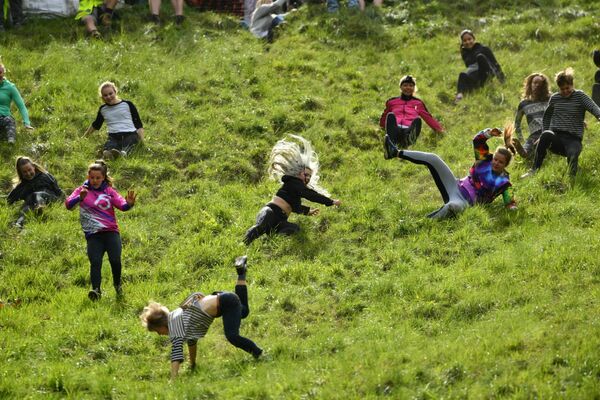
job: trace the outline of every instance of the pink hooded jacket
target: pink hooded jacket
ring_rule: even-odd
[[[385,122],[388,113],[392,112],[396,117],[397,125],[402,125],[408,127],[416,118],[420,117],[434,130],[439,132],[444,130],[443,129],[442,125],[430,114],[425,105],[421,100],[415,97],[406,98],[405,96],[398,96],[390,99],[386,101],[386,107],[380,119],[380,126],[385,129]]]

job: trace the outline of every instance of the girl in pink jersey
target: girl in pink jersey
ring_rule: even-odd
[[[92,289],[87,295],[93,301],[101,299],[101,274],[102,260],[105,252],[107,253],[111,267],[114,286],[118,297],[122,295],[121,280],[121,240],[114,210],[115,207],[122,211],[127,211],[134,206],[136,198],[134,191],[128,191],[125,199],[112,187],[112,180],[108,175],[107,166],[103,160],[98,160],[89,166],[87,179],[82,186],[76,188],[73,192],[65,201],[66,208],[70,210],[79,202],[80,208],[80,220],[87,242],[87,252],[90,263],[90,270]]]

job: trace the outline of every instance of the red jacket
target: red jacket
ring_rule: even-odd
[[[396,116],[396,120],[398,125],[410,126],[415,119],[419,117],[423,119],[430,127],[436,131],[442,131],[443,129],[442,125],[429,113],[424,103],[419,99],[415,97],[411,97],[407,99],[403,98],[404,96],[390,98],[386,103],[386,107],[380,119],[380,126],[385,129],[385,123],[387,114],[391,112]]]

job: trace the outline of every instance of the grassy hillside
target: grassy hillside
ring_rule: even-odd
[[[517,178],[528,168],[519,158],[510,168],[520,208],[507,213],[500,202],[470,209],[454,220],[435,222],[423,217],[442,204],[428,172],[423,167],[383,158],[378,120],[386,99],[398,95],[398,77],[409,72],[417,77],[418,94],[448,130],[441,138],[425,127],[415,149],[439,153],[459,176],[472,164],[471,137],[481,128],[501,125],[513,118],[524,76],[539,70],[550,76],[569,65],[576,69],[576,86],[589,93],[595,71],[590,52],[599,43],[598,6],[548,0],[535,3],[482,1],[475,8],[465,1],[388,2],[381,12],[326,14],[323,6],[311,5],[290,16],[274,44],[267,46],[239,28],[234,17],[189,11],[182,30],[170,24],[158,29],[143,22],[144,8],[126,9],[103,41],[88,40],[73,20],[36,20],[17,32],[9,30],[0,37],[0,55],[28,105],[35,131],[20,129],[14,149],[1,142],[0,188],[3,194],[10,190],[16,155],[26,154],[42,162],[68,193],[80,184],[105,139],[105,130],[84,139],[83,134],[100,106],[96,86],[105,79],[116,81],[122,97],[136,103],[146,127],[146,145],[129,158],[109,163],[118,190],[140,192],[135,209],[118,215],[123,241],[125,301],[117,302],[110,284],[110,269],[105,259],[103,286],[106,294],[98,304],[88,301],[89,267],[77,213],[56,204],[42,217],[32,216],[24,231],[11,227],[19,207],[0,206],[0,300],[21,298],[21,306],[0,308],[0,398],[254,398],[258,399],[417,398],[600,398],[599,250],[600,125],[589,116],[578,178],[569,183],[564,159],[550,155],[540,173],[525,182]],[[169,385],[169,340],[144,331],[136,317],[150,298],[174,308],[191,290],[231,290],[234,282],[233,258],[248,253],[251,314],[240,331],[265,348],[269,356],[258,363],[226,342],[218,319],[199,347],[199,371],[184,370],[179,380]],[[266,160],[272,144],[289,132],[309,137],[320,155],[322,184],[344,204],[337,209],[323,207],[317,217],[293,216],[303,229],[299,236],[260,238],[248,249],[240,243],[243,234],[279,185],[266,179]],[[462,68],[456,35],[467,26],[475,30],[479,41],[493,48],[508,77],[504,86],[495,81],[457,106],[453,105],[456,77]]]

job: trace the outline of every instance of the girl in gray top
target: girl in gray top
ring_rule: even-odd
[[[250,30],[257,38],[266,38],[268,42],[272,42],[273,38],[273,28],[282,23],[283,23],[285,14],[283,14],[284,8],[288,0],[277,0],[274,2],[271,0],[257,0],[255,9],[251,19]]]

